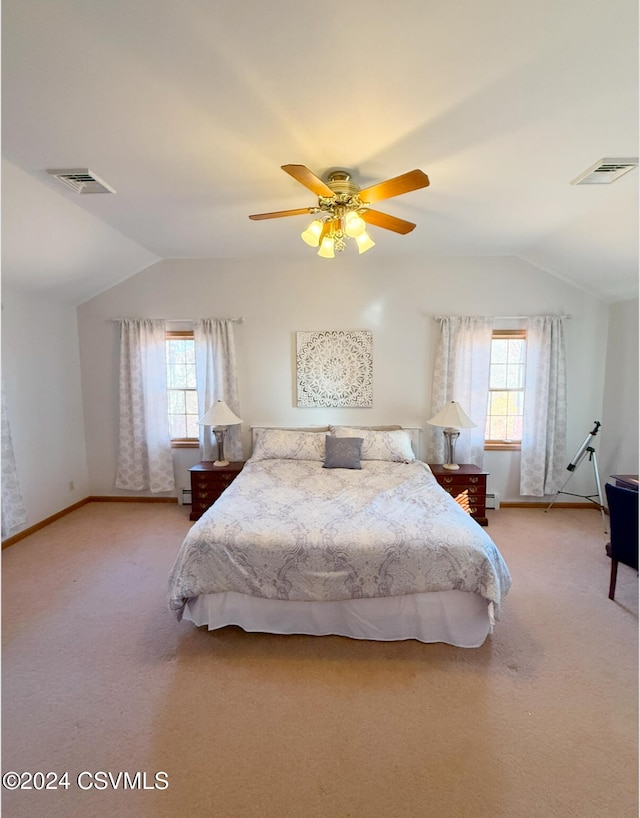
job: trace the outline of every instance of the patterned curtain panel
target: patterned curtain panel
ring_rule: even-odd
[[[475,424],[475,428],[462,430],[456,444],[456,462],[467,463],[482,467],[484,454],[484,443],[493,321],[492,317],[458,316],[447,316],[440,319],[440,334],[433,374],[431,417],[441,410],[448,401],[455,400]],[[431,462],[444,462],[445,449],[442,429],[427,425],[427,459]]]
[[[553,495],[561,487],[566,458],[566,362],[563,318],[556,316],[535,316],[527,319],[527,360],[526,365],[522,447],[521,458],[520,494],[530,496]]]
[[[223,400],[236,415],[241,418],[237,380],[236,356],[234,334],[234,321],[230,319],[204,319],[194,323],[198,393],[198,400],[200,416],[204,415],[215,400]],[[238,461],[242,459],[241,425],[229,426],[224,439],[224,455],[226,459]],[[200,427],[200,451],[202,460],[217,460],[217,445],[212,436],[211,426]]]
[[[168,416],[167,379],[166,372],[166,329],[164,320],[148,319],[122,319],[121,324],[120,373],[120,433],[117,472],[115,484],[117,488],[135,491],[148,490],[154,493],[174,491],[175,487]]]
[[[14,454],[10,427],[5,404],[5,396],[4,387],[2,387],[1,414],[1,451],[2,463],[1,534],[3,540],[27,527],[27,518],[20,489]]]

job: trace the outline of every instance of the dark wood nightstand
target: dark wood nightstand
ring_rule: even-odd
[[[433,464],[428,464],[439,484],[450,494],[455,498],[466,489],[468,493],[471,515],[481,526],[488,526],[488,520],[486,516],[486,484],[487,472],[482,471],[479,467],[469,464],[461,464],[458,470],[445,469],[443,465]]]
[[[224,466],[214,466],[213,461],[203,461],[189,469],[191,477],[192,509],[190,515],[190,520],[197,520],[210,507],[237,476],[244,466],[244,462],[230,462]]]

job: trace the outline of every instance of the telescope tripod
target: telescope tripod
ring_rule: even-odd
[[[583,497],[599,507],[601,514],[605,533],[607,533],[607,528],[600,479],[597,464],[597,458],[595,450],[592,446],[586,446],[576,461],[571,464],[573,468],[570,467],[570,474],[545,511],[545,513],[549,511],[555,502],[559,494],[565,494],[578,497]],[[597,493],[590,495],[582,495],[565,492],[564,489],[570,480],[579,465],[587,455],[592,463]],[[599,502],[594,501],[596,496]]]

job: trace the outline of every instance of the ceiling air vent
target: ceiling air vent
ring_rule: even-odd
[[[571,181],[572,185],[599,184],[608,184],[613,182],[632,169],[638,167],[639,161],[637,157],[635,158],[604,158]]]
[[[116,191],[89,169],[58,169],[56,170],[47,170],[47,173],[58,179],[66,186],[78,194],[115,193]]]

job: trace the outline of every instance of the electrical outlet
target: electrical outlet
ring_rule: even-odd
[[[74,481],[70,481],[68,485],[69,489],[69,491],[74,491]]]

